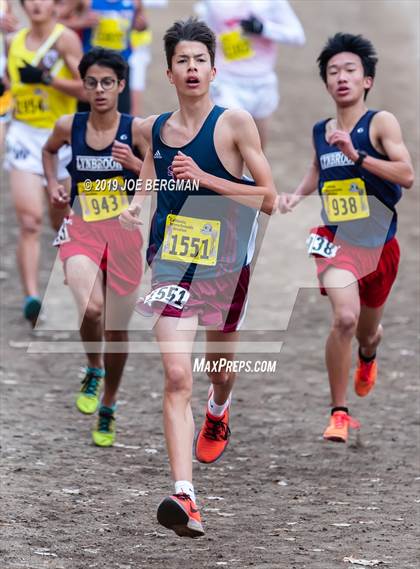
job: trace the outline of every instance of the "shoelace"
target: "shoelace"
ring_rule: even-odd
[[[82,391],[87,395],[96,396],[100,381],[101,378],[93,374],[88,372],[85,377],[82,381]]]
[[[114,418],[112,414],[103,414],[99,413],[98,420],[98,431],[105,432],[109,432],[110,430],[110,426],[111,422]]]
[[[335,414],[333,415],[335,423],[336,428],[342,428],[346,422],[347,422],[350,428],[359,429],[361,425],[359,424],[361,423],[349,415],[344,413],[339,413],[341,414]]]
[[[183,492],[179,493],[174,495],[180,500],[189,501],[187,500],[192,501],[190,496],[187,494]]]
[[[214,440],[227,440],[230,435],[230,430],[228,425],[221,419],[215,420],[207,415],[206,420],[206,427],[203,436],[206,438]]]

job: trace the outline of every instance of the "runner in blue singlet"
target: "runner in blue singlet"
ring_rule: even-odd
[[[128,229],[138,228],[141,204],[145,197],[147,184],[154,183],[157,193],[157,208],[152,221],[148,254],[152,269],[153,288],[142,306],[161,313],[156,328],[165,374],[164,411],[165,434],[172,474],[175,484],[175,493],[161,502],[158,509],[158,522],[182,536],[197,537],[204,534],[192,484],[192,454],[194,427],[190,404],[192,385],[191,355],[198,324],[206,326],[207,341],[224,344],[223,356],[209,352],[208,359],[217,368],[209,373],[211,384],[205,419],[196,439],[195,454],[199,462],[214,462],[222,455],[229,441],[229,416],[230,398],[235,376],[232,366],[227,369],[217,367],[223,357],[232,364],[241,319],[245,310],[249,276],[249,265],[256,228],[256,217],[258,209],[271,215],[276,197],[271,171],[262,150],[256,125],[248,112],[240,110],[227,110],[213,105],[209,95],[210,84],[215,75],[214,61],[215,39],[213,32],[203,23],[191,19],[185,22],[176,22],[165,34],[165,45],[169,80],[175,86],[179,102],[179,110],[147,119],[143,126],[150,147],[141,172],[145,192],[137,193],[130,207],[120,217],[122,225]],[[249,182],[242,179],[245,164],[254,180]],[[175,351],[167,351],[167,344],[175,346]]]
[[[337,442],[347,442],[349,426],[360,426],[349,415],[346,396],[351,364],[351,344],[355,335],[359,344],[359,358],[354,380],[356,394],[362,397],[367,395],[374,386],[377,375],[376,350],[382,338],[381,320],[385,304],[398,271],[399,247],[396,239],[397,215],[395,207],[401,196],[401,186],[408,188],[413,184],[413,170],[409,154],[403,141],[399,124],[390,112],[368,110],[365,100],[374,80],[377,57],[371,42],[360,36],[338,33],[328,41],[318,59],[320,73],[336,106],[336,116],[317,123],[313,130],[314,156],[311,168],[294,193],[281,195],[279,209],[284,213],[289,211],[304,197],[317,189],[322,199],[322,218],[325,225],[312,230],[308,243],[308,252],[315,257],[322,294],[327,294],[333,310],[333,322],[326,346],[326,360],[331,393],[332,407],[329,423],[324,433],[324,439]]]

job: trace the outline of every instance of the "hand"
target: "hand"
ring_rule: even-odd
[[[277,199],[277,206],[279,211],[283,214],[291,212],[296,205],[300,202],[300,196],[293,194],[281,193]]]
[[[206,175],[204,171],[200,169],[192,158],[179,151],[178,150],[178,154],[174,157],[172,164],[172,168],[174,176],[178,179],[193,180],[197,180],[202,183]]]
[[[138,173],[140,172],[142,161],[135,156],[130,146],[119,141],[115,141],[112,148],[112,157],[118,162],[125,168],[131,171]]]
[[[246,19],[240,20],[240,24],[244,32],[250,34],[261,35],[263,32],[264,26],[261,20],[253,15]]]
[[[330,135],[329,140],[329,144],[337,146],[342,153],[348,158],[353,161],[356,161],[358,158],[358,153],[354,147],[349,133],[344,131],[338,130],[334,130]]]
[[[70,198],[66,190],[63,185],[56,183],[57,184],[48,185],[48,191],[50,198],[51,203],[53,207],[62,209],[66,208],[70,200]]]
[[[18,20],[14,15],[10,13],[5,13],[0,19],[0,31],[6,33],[10,33],[16,31],[18,27]]]
[[[141,206],[137,204],[129,206],[126,210],[121,213],[119,217],[119,221],[122,227],[127,230],[132,231],[139,228],[140,225],[143,225],[143,223],[139,218],[141,210]]]
[[[24,60],[25,66],[19,69],[20,79],[21,83],[28,84],[35,84],[42,83],[43,75],[43,71],[37,67],[33,66],[25,61]]]

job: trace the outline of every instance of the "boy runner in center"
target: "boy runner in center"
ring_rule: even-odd
[[[155,329],[160,346],[165,374],[164,401],[163,405],[165,434],[175,491],[173,495],[163,500],[158,509],[158,521],[181,536],[196,537],[204,534],[192,484],[192,453],[194,434],[194,423],[191,409],[192,377],[191,355],[198,324],[207,326],[207,341],[227,345],[229,353],[207,355],[208,360],[233,359],[240,321],[244,313],[249,279],[250,250],[255,232],[257,208],[271,215],[276,197],[271,171],[262,150],[256,125],[248,112],[240,110],[228,111],[212,104],[208,90],[215,75],[214,61],[215,35],[204,23],[191,19],[185,22],[177,22],[167,31],[164,38],[169,81],[175,86],[180,106],[177,111],[148,119],[143,124],[144,134],[150,145],[141,173],[144,186],[154,179],[160,189],[157,194],[157,207],[151,226],[148,260],[152,267],[153,291],[146,297],[144,307],[161,313]],[[200,462],[209,463],[219,459],[228,444],[230,397],[235,377],[234,373],[220,371],[209,374],[211,383],[205,420],[196,440],[195,455]],[[122,225],[128,229],[138,229],[140,208],[145,195],[144,190],[135,196],[131,205],[120,217]],[[242,181],[244,163],[256,182]],[[185,185],[180,191],[164,189],[172,183]],[[165,350],[166,344],[176,345],[173,353]],[[192,187],[192,182],[200,182],[198,191]]]

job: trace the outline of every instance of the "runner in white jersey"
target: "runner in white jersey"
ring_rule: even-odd
[[[279,99],[277,77],[275,71],[278,43],[304,45],[305,35],[301,24],[287,0],[204,0],[196,5],[197,14],[216,32],[217,43],[216,66],[218,70],[217,78],[212,85],[211,93],[214,103],[229,108],[243,108],[251,114],[256,122],[264,148],[267,141],[269,118],[277,107]]]

